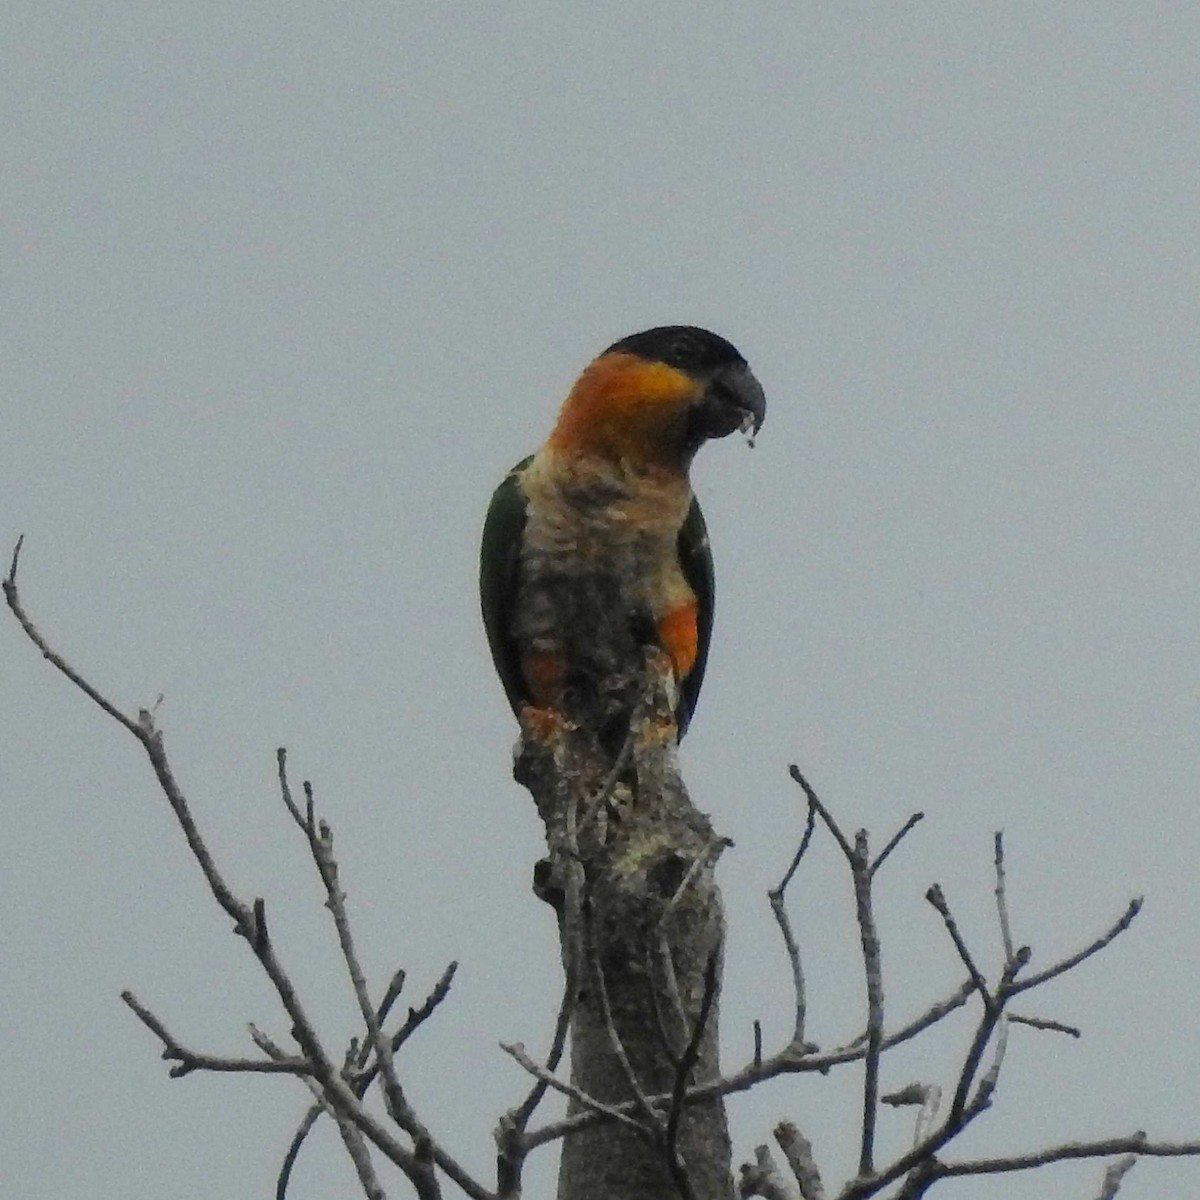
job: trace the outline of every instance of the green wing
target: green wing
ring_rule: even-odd
[[[712,558],[705,521],[698,502],[694,498],[678,538],[678,552],[683,575],[697,597],[697,656],[692,670],[682,682],[677,717],[680,739],[685,733],[696,705],[706,666],[713,621],[715,584]]]
[[[489,644],[495,665],[514,713],[529,699],[520,666],[516,643],[512,635],[512,624],[518,589],[518,566],[527,513],[527,503],[519,485],[519,476],[531,459],[527,458],[516,465],[496,490],[489,505],[482,536],[480,560],[480,587],[482,614]]]

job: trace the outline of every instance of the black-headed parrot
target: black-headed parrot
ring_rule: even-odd
[[[634,689],[648,644],[667,654],[677,682],[677,734],[681,738],[694,711],[705,668],[713,620],[714,586],[712,561],[704,519],[687,477],[691,460],[703,442],[741,430],[754,436],[765,420],[765,394],[740,353],[721,336],[690,325],[649,329],[617,341],[590,363],[571,389],[546,444],[512,470],[494,493],[484,526],[480,574],[483,617],[495,665],[515,714],[528,707],[569,721],[597,723],[597,734],[619,745],[637,699]]]

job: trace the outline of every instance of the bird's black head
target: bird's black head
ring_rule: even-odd
[[[613,344],[605,353],[630,353],[650,362],[659,362],[683,372],[700,384],[703,391],[687,413],[686,447],[692,453],[705,439],[725,436],[739,428],[756,433],[764,422],[766,405],[763,391],[740,352],[727,340],[708,330],[693,326],[661,326],[630,335]]]
[[[609,347],[606,353],[622,352],[635,354],[648,361],[660,362],[692,374],[714,371],[722,367],[746,365],[746,360],[730,342],[716,334],[699,327],[679,325],[657,327],[627,336]]]

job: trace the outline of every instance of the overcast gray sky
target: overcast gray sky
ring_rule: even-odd
[[[916,808],[928,816],[879,882],[889,1005],[898,1022],[954,986],[961,971],[923,891],[939,879],[983,962],[997,963],[990,869],[992,831],[1006,830],[1016,931],[1042,965],[1089,939],[1143,891],[1148,905],[1130,935],[1025,1009],[1084,1027],[1083,1040],[1014,1029],[996,1106],[962,1148],[988,1154],[1144,1128],[1159,1137],[1200,1136],[1197,741],[1200,722],[1198,221],[1200,9],[1155,3],[826,5],[37,3],[9,0],[0,16],[3,92],[0,544],[25,533],[24,600],[53,642],[126,709],[165,697],[160,713],[177,771],[234,885],[267,898],[279,946],[332,1037],[356,1030],[305,854],[275,799],[273,749],[285,744],[334,824],[363,951],[378,983],[402,962],[416,1003],[452,957],[463,964],[451,999],[404,1060],[414,1102],[456,1154],[487,1176],[494,1120],[526,1084],[497,1041],[545,1045],[558,984],[554,922],[527,888],[541,827],[508,771],[514,730],[476,616],[476,541],[489,492],[510,464],[539,444],[578,369],[613,339],[654,323],[703,323],[737,343],[767,389],[770,417],[753,454],[737,438],[707,448],[696,465],[718,566],[717,636],[683,764],[697,801],[736,842],[721,866],[731,925],[723,1034],[727,1066],[745,1061],[756,1015],[773,1043],[789,1028],[788,975],[764,898],[798,837],[801,808],[785,768],[796,760],[849,828],[867,824],[881,842]],[[168,1079],[155,1044],[116,998],[130,986],[190,1045],[237,1053],[247,1020],[287,1036],[272,995],[212,904],[133,741],[51,671],[8,621],[0,622],[0,801],[3,805],[0,1193],[7,1197],[264,1197],[307,1096],[284,1080]],[[810,972],[812,1037],[830,1046],[860,1028],[861,1002],[848,887],[826,839],[796,884],[793,910]],[[836,1178],[852,1170],[855,1076],[768,1087],[731,1107],[739,1161],[781,1116],[801,1123]],[[1074,1165],[1051,1174],[943,1189],[964,1199],[1094,1195],[1102,1168]],[[964,1020],[888,1065],[884,1085],[945,1080],[969,1034]],[[354,1192],[337,1140],[325,1129],[300,1161],[293,1200]],[[1200,1193],[1200,1164],[1143,1162],[1124,1183],[1122,1200]],[[887,1113],[884,1147],[903,1147],[910,1118]],[[547,1154],[530,1185],[546,1195],[555,1165]]]

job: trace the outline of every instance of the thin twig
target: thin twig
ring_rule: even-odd
[[[874,1172],[874,1137],[878,1105],[879,1067],[883,1038],[884,1002],[880,943],[872,909],[871,891],[872,873],[870,865],[868,836],[866,830],[859,830],[851,862],[858,925],[863,958],[868,1010],[866,1054],[864,1060],[864,1075],[859,1176],[868,1176]]]
[[[864,1057],[864,1073],[859,1176],[866,1177],[874,1174],[874,1139],[878,1102],[878,1082],[879,1060],[882,1049],[884,1002],[880,944],[872,910],[871,897],[872,870],[866,829],[857,832],[853,846],[796,765],[789,768],[792,777],[804,791],[811,807],[815,809],[833,835],[850,867],[854,886],[856,914],[863,958],[868,1011],[867,1040]],[[893,839],[877,862],[878,866],[920,818],[912,817]]]
[[[556,1077],[531,1058],[520,1043],[500,1043],[500,1048],[522,1066],[525,1070],[550,1088],[575,1101],[597,1115],[624,1125],[647,1137],[653,1137],[654,1131],[631,1117],[619,1106],[609,1105],[591,1096],[575,1086]]]
[[[1047,1018],[1032,1017],[1009,1013],[1007,1018],[1011,1023],[1025,1025],[1036,1029],[1061,1033],[1077,1039],[1082,1037],[1082,1031],[1077,1027],[1066,1024]]]
[[[689,1041],[678,1063],[672,1097],[665,1130],[665,1147],[667,1162],[681,1195],[686,1195],[690,1188],[677,1149],[679,1127],[684,1108],[684,1099],[690,1079],[700,1055],[700,1049],[718,989],[719,979],[719,952],[714,950],[709,956],[705,966],[704,987],[700,1006]]]
[[[835,838],[848,861],[852,859],[854,852],[853,848],[848,840],[829,811],[820,800],[796,765],[792,764],[789,768],[789,772],[794,781],[802,788],[809,803],[820,816]]]
[[[811,800],[808,800],[807,806],[805,828],[798,847],[789,865],[779,883],[773,891],[778,893],[782,896],[786,891],[808,848],[815,828],[816,809]]]
[[[914,1145],[918,1144],[928,1136],[939,1111],[942,1095],[942,1088],[937,1084],[926,1086],[925,1095],[914,1128]]]
[[[367,1040],[382,1073],[384,1098],[390,1117],[414,1137],[428,1136],[408,1102],[397,1074],[390,1040],[384,1036],[376,1009],[371,1001],[365,976],[357,951],[345,903],[345,894],[340,885],[338,864],[334,855],[332,830],[324,821],[318,823],[315,818],[315,799],[311,783],[306,780],[303,785],[306,802],[305,815],[302,820],[292,798],[287,776],[285,755],[281,751],[277,755],[280,786],[284,802],[305,835],[313,862],[326,893],[326,906],[332,918],[344,964],[367,1032]]]
[[[870,866],[869,871],[871,875],[875,874],[903,839],[924,817],[924,813],[919,811],[912,814],[894,836],[889,841]]]
[[[1137,1163],[1137,1156],[1133,1154],[1128,1154],[1109,1165],[1105,1172],[1097,1200],[1114,1200],[1120,1188],[1121,1183],[1124,1177]]]
[[[12,555],[9,574],[3,582],[3,590],[8,605],[24,631],[43,656],[48,661],[105,712],[142,741],[142,734],[138,723],[121,712],[48,645],[25,612],[20,600],[16,582],[19,559],[24,540],[23,533],[18,539]]]
[[[404,1024],[392,1035],[391,1044],[393,1052],[397,1051],[430,1016],[446,998],[458,968],[458,963],[455,959],[449,963],[422,1004],[416,1008],[410,1008]]]
[[[660,1046],[674,1069],[678,1069],[681,1052],[676,1049],[676,1042],[687,1035],[688,1024],[666,934],[661,932],[656,948],[647,940],[643,955],[646,989]],[[668,1025],[667,1014],[664,1010],[664,992],[671,1005],[671,1016],[678,1027],[679,1040]]]
[[[1012,962],[1015,952],[1007,903],[1003,837],[1002,831],[995,831],[994,838],[995,898],[1006,964]]]
[[[940,1163],[937,1170],[940,1177],[999,1174],[1040,1168],[1051,1163],[1080,1159],[1103,1158],[1126,1154],[1151,1157],[1189,1157],[1200,1156],[1200,1141],[1168,1142],[1151,1142],[1143,1131],[1131,1135],[1089,1142],[1066,1143],[1023,1154],[1011,1156]]]
[[[578,991],[578,984],[575,970],[570,970],[566,978],[557,1014],[550,1048],[545,1061],[546,1074],[552,1076],[562,1058]],[[548,1083],[539,1075],[536,1084],[520,1105],[510,1112],[509,1116],[518,1130],[523,1130],[543,1097]]]
[[[987,981],[978,967],[963,939],[940,886],[935,883],[926,891],[926,899],[939,913],[963,964],[967,969],[984,1003],[990,1007],[994,1002],[991,997]]]
[[[972,1105],[980,1108],[988,1106],[998,1083],[999,1075],[1006,1053],[1009,1022],[1006,1014],[1001,1013],[997,1018],[995,1032],[995,1045],[992,1064],[980,1081]]]
[[[371,1001],[345,904],[345,894],[340,885],[338,864],[333,852],[333,835],[328,823],[315,819],[315,799],[311,782],[304,780],[305,812],[302,819],[292,798],[286,772],[286,756],[280,752],[277,756],[281,790],[286,806],[306,836],[312,859],[326,893],[326,907],[331,914],[343,960],[367,1032],[366,1045],[374,1054],[377,1071],[381,1075],[385,1103],[389,1116],[414,1139],[415,1147],[427,1146],[431,1162],[441,1166],[453,1177],[463,1169],[433,1140],[408,1101],[396,1070],[392,1042],[383,1032],[376,1008]],[[414,1153],[413,1171],[431,1176],[418,1185],[431,1194],[438,1186],[420,1156]]]
[[[317,1100],[304,1116],[285,1153],[276,1182],[275,1200],[285,1200],[292,1172],[304,1142],[322,1113],[333,1113],[332,1109],[321,1100],[318,1093]]]
[[[281,747],[276,750],[277,776],[283,801],[289,813],[300,830],[308,836],[312,836],[311,820],[301,813],[293,798],[288,779],[286,768],[287,753],[286,748]]]
[[[397,1051],[402,1043],[432,1012],[446,998],[457,964],[452,961],[420,1008],[410,1010],[406,1023],[392,1038],[392,1052]],[[276,1200],[284,1200],[291,1172],[304,1142],[322,1113],[330,1111],[326,1104],[319,1102],[309,1109],[293,1137],[285,1154],[277,1181]],[[365,1068],[373,1049],[369,1041],[364,1041],[352,1059],[360,1074],[352,1081],[352,1090],[360,1100],[377,1075],[377,1067]],[[393,975],[378,1008],[378,1022],[382,1024],[401,995],[406,976],[404,969],[398,969]]]
[[[421,1006],[409,1009],[408,1015],[403,1025],[391,1035],[390,1042],[391,1049],[394,1054],[446,998],[458,966],[457,961],[451,961]],[[379,1073],[379,1064],[377,1060],[362,1068],[352,1081],[355,1094],[360,1098],[368,1089]],[[359,1057],[370,1054],[372,1049],[369,1044],[364,1044]],[[380,1021],[384,1016],[381,1009]]]
[[[197,1070],[215,1072],[309,1075],[313,1073],[311,1064],[302,1057],[292,1056],[262,1059],[231,1058],[194,1052],[181,1045],[169,1032],[161,1020],[137,1000],[133,993],[127,990],[120,993],[120,998],[159,1039],[163,1045],[162,1058],[175,1063],[169,1070],[171,1078],[180,1078]]]
[[[866,1053],[864,1034],[850,1043],[825,1053],[797,1054],[790,1045],[778,1054],[752,1061],[740,1070],[721,1079],[698,1085],[688,1090],[684,1103],[693,1104],[747,1091],[762,1081],[789,1074],[827,1073],[831,1068],[863,1059]],[[906,1025],[883,1038],[880,1049],[884,1051],[910,1040],[960,1008],[975,991],[973,981],[967,980],[952,994],[932,1005]],[[594,1113],[576,1113],[545,1125],[526,1135],[526,1145],[529,1150],[569,1135],[579,1130],[593,1127],[601,1120]],[[612,1107],[627,1115],[637,1110],[637,1101],[626,1101]],[[656,1095],[650,1099],[656,1107],[669,1103],[669,1095]]]
[[[984,1009],[971,1044],[965,1056],[944,1128],[956,1134],[989,1103],[1003,1057],[1007,1034],[1007,1023],[1004,1012],[1008,989],[1014,976],[1028,961],[1028,949],[1023,947],[1005,968],[1000,981],[993,993],[985,993]],[[974,1100],[969,1099],[985,1051],[999,1025],[999,1039],[993,1065],[976,1092]]]
[[[972,1105],[956,1116],[948,1117],[945,1122],[911,1150],[867,1178],[859,1177],[844,1188],[838,1200],[864,1200],[903,1176],[910,1176],[903,1189],[895,1195],[894,1200],[913,1200],[924,1195],[932,1181],[937,1152],[964,1129],[984,1109],[984,1105]]]
[[[930,1006],[925,1012],[894,1033],[884,1037],[881,1047],[885,1050],[910,1039],[941,1020],[951,1012],[962,1006],[975,992],[974,980],[966,979],[955,992]],[[808,1068],[825,1072],[832,1066],[862,1057],[867,1037],[865,1030],[850,1042],[827,1052],[813,1055],[808,1061]]]
[[[354,1122],[328,1101],[324,1090],[316,1080],[304,1077],[303,1081],[314,1098],[312,1122],[323,1112],[333,1118],[367,1200],[386,1200],[386,1195],[378,1179],[365,1138]],[[275,1195],[277,1200],[285,1200],[286,1194],[299,1145],[294,1139],[277,1178]],[[284,1053],[269,1036],[251,1024],[250,1029],[251,1037],[263,1052],[276,1059],[283,1059]]]
[[[768,899],[774,918],[783,938],[793,979],[794,1015],[792,1046],[803,1047],[806,1021],[806,983],[799,948],[785,907],[785,893],[810,843],[815,828],[816,808],[810,798],[807,807],[805,828],[797,850],[779,883],[768,891]],[[756,1021],[756,1041],[755,1062],[761,1062],[761,1031]]]
[[[701,851],[692,861],[678,886],[664,908],[660,920],[664,920],[677,906],[702,870],[717,858],[723,850],[733,845],[732,839],[714,834]]]
[[[1028,976],[1020,982],[1011,984],[1007,993],[1011,996],[1038,986],[1070,970],[1105,947],[1128,928],[1143,906],[1143,897],[1136,897],[1129,902],[1125,911],[1112,926],[1082,950],[1039,972]]]
[[[615,1025],[609,995],[598,950],[593,935],[590,939],[590,965],[600,1002],[601,1011],[611,1047],[634,1097],[637,1108],[641,1110],[649,1127],[657,1131],[661,1130],[663,1124],[661,1114],[651,1103],[639,1081]]]
[[[806,1020],[806,983],[799,948],[787,914],[782,893],[774,890],[768,893],[771,909],[783,939],[792,975],[794,1004],[794,1018],[791,1044],[798,1048],[805,1045],[804,1039]]]

